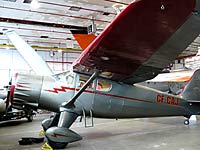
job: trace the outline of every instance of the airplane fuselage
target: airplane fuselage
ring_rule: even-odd
[[[193,114],[198,114],[198,108],[194,109],[198,106],[190,106],[188,102],[180,97],[162,92],[146,87],[139,85],[130,85],[100,78],[96,78],[90,86],[80,95],[76,101],[74,110],[77,114],[82,115],[83,111],[87,114],[91,111],[94,117],[111,118],[129,118],[148,117],[171,116],[189,116]],[[75,93],[80,90],[82,81],[86,81],[88,77],[87,76],[75,73],[68,76],[65,82],[56,82],[53,78],[49,77],[43,77],[39,76],[34,79],[28,76],[30,83],[23,83],[21,79],[24,79],[27,75],[19,76],[19,78],[15,91],[14,99],[23,99],[28,104],[38,103],[38,108],[42,109],[46,109],[50,111],[59,112],[59,109],[62,103],[68,101],[73,97]]]

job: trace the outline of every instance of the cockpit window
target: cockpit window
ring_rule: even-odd
[[[89,78],[82,76],[80,76],[79,81],[79,82],[78,86],[81,87],[86,83]],[[88,88],[93,88],[95,86],[93,85],[95,84],[91,83]]]
[[[70,74],[66,76],[66,80],[67,84],[73,84],[74,78],[73,74]]]
[[[111,83],[103,80],[99,80],[98,79],[97,84],[96,90],[101,91],[109,91],[111,88]]]

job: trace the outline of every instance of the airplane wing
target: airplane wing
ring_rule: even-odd
[[[200,21],[198,15],[192,12],[196,9],[196,0],[169,0],[165,1],[161,0],[154,0],[150,1],[146,0],[139,0],[132,3],[118,15],[106,29],[85,49],[77,60],[73,64],[73,71],[88,74],[92,74],[95,70],[99,70],[103,73],[101,75],[116,81],[132,84],[151,79],[161,72],[163,68],[170,64],[200,33]]]

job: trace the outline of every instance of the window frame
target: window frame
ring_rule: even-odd
[[[95,90],[98,91],[103,92],[107,92],[111,91],[112,87],[112,83],[109,81],[102,79],[96,79],[96,85]],[[99,81],[102,81],[109,84],[109,86],[108,90],[99,90],[98,87],[99,83],[98,85]]]

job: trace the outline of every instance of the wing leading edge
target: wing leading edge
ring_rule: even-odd
[[[192,13],[195,10],[196,0],[155,0],[151,1],[145,0],[139,0],[131,4],[115,18],[111,24],[92,42],[74,63],[73,66],[74,71],[83,73],[90,74],[96,69],[102,71],[102,76],[109,78],[112,80],[123,82],[128,84],[132,84],[150,79],[151,79],[161,72],[163,68],[173,61],[176,57],[179,54],[199,35],[200,31],[199,27],[200,23],[198,16]]]

